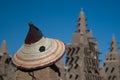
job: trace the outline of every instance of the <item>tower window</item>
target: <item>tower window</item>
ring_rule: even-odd
[[[75,76],[75,80],[77,80],[79,75],[78,74]]]
[[[78,18],[78,21],[82,20],[80,19],[82,18]]]
[[[115,68],[113,67],[111,71],[111,74],[113,72]]]
[[[71,54],[71,56],[74,54],[75,50],[75,48],[73,48],[73,50]]]
[[[105,66],[107,64],[105,63],[102,65]]]
[[[6,64],[9,64],[11,60],[11,58],[7,58],[5,61]]]
[[[0,61],[2,57],[3,56],[0,56]]]
[[[110,57],[112,57],[112,54],[110,54]]]
[[[76,69],[78,66],[78,64],[76,64],[74,68]]]
[[[105,59],[108,60],[108,58]]]
[[[106,73],[108,70],[108,66],[105,70]]]
[[[75,63],[78,61],[79,57],[77,55],[76,58]]]
[[[99,74],[98,70],[95,70],[95,73],[99,75]]]
[[[73,66],[73,63],[70,68],[71,70]]]
[[[69,78],[70,78],[71,80],[72,76],[71,74]]]
[[[69,63],[69,64],[73,64],[72,63],[74,59],[73,57],[72,57]]]
[[[70,68],[69,67],[68,72],[70,72]]]
[[[78,28],[80,25],[80,23],[78,23]]]
[[[66,63],[68,62],[70,58],[68,57],[67,56]]]
[[[111,79],[111,76],[109,76],[108,79],[109,80]]]
[[[115,58],[112,59],[115,60]]]
[[[80,29],[78,29],[78,32],[80,32]]]
[[[6,51],[4,54],[5,55],[7,55]]]
[[[71,51],[71,48],[68,48],[67,56],[68,55],[69,55]]]
[[[80,49],[78,46],[77,49],[76,53],[77,55]]]
[[[116,76],[113,76],[112,80],[115,80],[116,78]]]
[[[88,73],[92,73],[91,69],[89,67],[88,72]]]

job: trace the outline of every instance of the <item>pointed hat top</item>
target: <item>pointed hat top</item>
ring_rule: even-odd
[[[25,44],[31,44],[36,42],[40,40],[43,36],[42,32],[31,22],[29,24],[30,29],[29,27],[29,31],[25,40]]]

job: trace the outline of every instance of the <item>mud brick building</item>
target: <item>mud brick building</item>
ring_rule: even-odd
[[[9,80],[7,78],[7,74],[11,73],[10,72],[9,70],[11,69],[12,71],[13,67],[11,67],[12,63],[11,65],[11,57],[9,55],[6,42],[7,41],[3,40],[2,45],[0,49],[0,80]]]
[[[72,35],[72,43],[68,44],[67,46],[66,61],[66,65],[67,67],[66,72],[67,80],[100,80],[101,77],[99,76],[100,72],[99,65],[99,58],[98,45],[97,40],[93,39],[92,31],[87,30],[86,19],[83,11],[82,9],[78,18],[77,28],[76,31],[77,32]]]
[[[103,80],[120,80],[120,55],[118,51],[117,44],[116,43],[115,36],[113,36],[112,39],[110,49],[110,53],[106,54],[106,60],[105,60],[102,68],[101,69],[101,74],[103,78]]]

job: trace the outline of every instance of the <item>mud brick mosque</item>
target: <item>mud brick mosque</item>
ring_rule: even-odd
[[[78,18],[77,27],[75,27],[76,31],[73,35],[71,32],[72,36],[72,42],[69,44],[65,45],[62,41],[53,39],[45,38],[41,31],[32,23],[29,23],[30,28],[25,40],[25,42],[21,48],[11,57],[8,52],[7,45],[5,40],[3,40],[0,50],[0,80],[120,80],[120,54],[119,54],[116,42],[115,36],[112,37],[112,40],[110,46],[110,51],[107,55],[106,53],[106,58],[104,62],[102,67],[99,66],[100,59],[99,58],[100,53],[98,47],[98,42],[97,40],[93,38],[92,31],[88,30],[87,27],[86,22],[86,18],[82,9]],[[61,59],[65,52],[66,54],[66,62],[64,66],[63,61],[62,59]]]

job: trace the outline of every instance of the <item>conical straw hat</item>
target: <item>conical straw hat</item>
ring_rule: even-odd
[[[25,40],[25,42],[22,46],[14,55],[12,59],[13,63],[19,68],[27,70],[37,69],[39,68],[43,68],[50,65],[54,63],[62,57],[65,51],[65,46],[63,42],[59,40],[55,39],[48,38],[44,37],[41,31],[31,23],[29,24],[30,28],[29,31]]]

